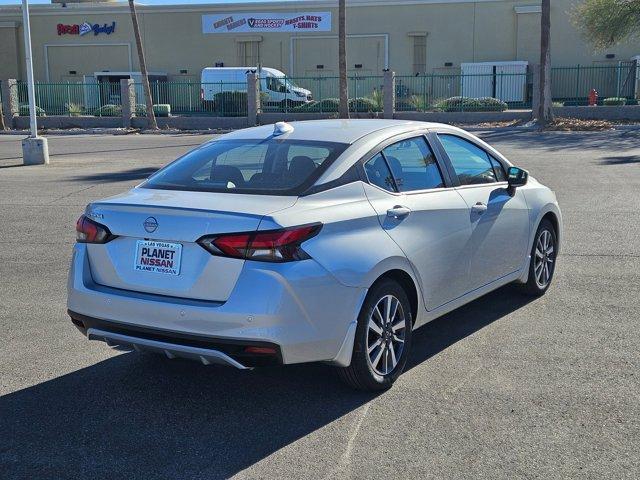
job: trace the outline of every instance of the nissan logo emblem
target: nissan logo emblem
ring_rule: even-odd
[[[143,223],[144,229],[149,233],[151,233],[155,232],[158,227],[158,224],[157,220],[153,217],[148,217]]]

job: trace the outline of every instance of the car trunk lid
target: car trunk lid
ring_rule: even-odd
[[[90,205],[86,213],[94,220],[106,226],[116,238],[105,244],[88,244],[89,263],[94,281],[98,284],[126,290],[201,300],[224,301],[228,298],[239,276],[244,260],[214,256],[195,242],[204,235],[252,231],[257,229],[263,216],[293,205],[297,197],[159,190],[136,188],[128,192]]]

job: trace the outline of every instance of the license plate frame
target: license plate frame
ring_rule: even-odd
[[[182,244],[178,243],[153,240],[137,240],[134,259],[134,270],[145,273],[153,273],[176,276],[180,275],[181,268]]]

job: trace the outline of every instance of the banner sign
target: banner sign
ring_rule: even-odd
[[[74,24],[70,25],[60,24],[57,25],[57,32],[59,36],[67,34],[72,35],[78,35],[82,36],[92,32],[95,35],[102,33],[109,35],[115,31],[116,22],[114,21],[110,24],[91,24],[87,22],[80,24]]]
[[[203,33],[234,33],[277,32],[331,31],[331,12],[283,13],[263,13],[234,13],[203,15],[202,20]]]

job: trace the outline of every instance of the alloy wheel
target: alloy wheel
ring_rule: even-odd
[[[401,302],[394,295],[386,295],[378,301],[369,318],[367,337],[367,355],[370,365],[376,373],[383,376],[389,374],[396,366],[403,355],[407,321],[405,313]]]
[[[536,243],[534,265],[534,272],[537,285],[541,288],[546,288],[551,279],[553,271],[555,258],[555,249],[554,240],[551,232],[545,229],[540,234]]]

